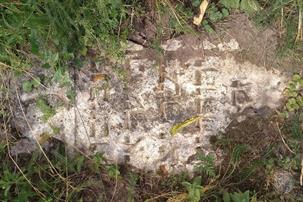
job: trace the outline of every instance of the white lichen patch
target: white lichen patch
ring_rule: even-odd
[[[234,51],[239,49],[239,45],[237,41],[235,39],[231,39],[229,42],[225,42],[218,44],[218,47],[220,51]]]
[[[126,45],[125,45],[127,50],[136,51],[140,51],[144,49],[142,45],[136,44],[132,42],[129,41]]]
[[[206,50],[210,50],[216,48],[216,46],[214,44],[207,40],[204,40],[203,43],[203,48]]]
[[[234,39],[229,40],[231,41],[226,42],[222,42],[217,44],[210,41],[206,39],[201,43],[193,44],[192,43],[192,48],[195,50],[203,49],[204,50],[217,50],[221,52],[230,51],[235,51],[240,49],[239,43]]]
[[[175,51],[182,47],[182,42],[181,40],[171,39],[172,40],[168,40],[161,45],[162,48],[166,51]]]
[[[256,66],[248,62],[238,63],[230,52],[239,50],[239,44],[234,40],[217,45],[208,45],[208,51],[221,51],[221,55],[199,55],[191,48],[185,51],[181,40],[170,40],[162,47],[168,51],[174,51],[176,56],[172,56],[168,59],[164,58],[164,62],[159,63],[157,58],[149,58],[143,55],[145,49],[135,55],[130,54],[126,63],[129,77],[127,81],[119,81],[109,67],[106,71],[110,76],[110,80],[101,80],[97,82],[87,81],[86,88],[77,91],[75,105],[68,107],[63,106],[57,109],[57,113],[46,123],[39,121],[40,114],[32,103],[29,108],[26,115],[30,121],[32,129],[24,133],[29,137],[39,137],[42,133],[50,132],[52,126],[60,127],[60,132],[55,137],[64,141],[72,147],[80,148],[89,153],[102,152],[107,159],[113,162],[126,163],[140,169],[157,171],[163,165],[171,172],[176,172],[187,169],[192,171],[194,162],[189,159],[199,151],[215,153],[210,147],[209,140],[210,135],[216,135],[227,127],[234,117],[245,117],[245,109],[259,109],[263,107],[275,108],[279,106],[286,80],[278,71]],[[202,116],[199,120],[181,130],[173,136],[170,131],[173,126],[196,116]],[[187,52],[187,58],[180,59],[184,55],[182,51]],[[192,44],[203,47],[204,42],[200,44]]]

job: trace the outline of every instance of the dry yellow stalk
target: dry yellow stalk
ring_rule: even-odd
[[[302,35],[303,31],[302,33],[302,17],[303,19],[302,13],[302,9],[300,5],[299,7],[299,16],[298,25],[298,29],[296,38],[295,42],[297,42],[301,40],[302,40],[303,36]]]
[[[203,0],[201,4],[200,5],[199,10],[200,8],[200,12],[198,17],[194,17],[193,22],[193,24],[198,25],[200,25],[202,21],[206,10],[209,3],[209,1],[207,0]]]

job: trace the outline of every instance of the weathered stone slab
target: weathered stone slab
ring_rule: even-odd
[[[240,63],[236,61],[235,56],[242,48],[235,38],[218,44],[207,39],[201,40],[193,37],[189,39],[183,38],[169,40],[162,45],[164,54],[157,54],[150,50],[130,43],[126,60],[121,66],[124,76],[119,75],[113,66],[103,66],[99,64],[98,73],[106,75],[107,79],[94,80],[89,78],[94,74],[85,68],[77,73],[79,78],[75,105],[69,107],[63,106],[57,109],[57,114],[45,123],[41,120],[42,115],[34,103],[27,104],[26,111],[26,116],[31,126],[31,130],[22,123],[24,133],[27,137],[40,139],[42,134],[51,133],[53,127],[60,127],[60,132],[55,137],[64,141],[69,145],[88,152],[103,152],[106,158],[114,162],[127,163],[137,168],[156,171],[163,165],[168,171],[192,170],[194,162],[190,160],[198,151],[211,152],[215,154],[209,143],[209,137],[217,134],[225,129],[234,118],[244,120],[248,112],[257,112],[264,108],[274,109],[278,107],[283,96],[282,92],[285,87],[286,79],[278,70],[266,68],[254,65],[247,61]],[[170,131],[173,126],[196,116],[202,117],[173,136]],[[45,94],[56,94],[65,95],[65,90],[49,86]],[[24,104],[35,97],[24,93],[21,97]]]

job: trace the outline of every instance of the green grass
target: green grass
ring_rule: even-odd
[[[112,57],[119,57],[123,51],[120,48],[120,40],[125,39],[125,33],[119,30],[120,23],[126,18],[126,13],[125,6],[121,0],[105,0],[93,1],[69,0],[63,1],[55,0],[43,1],[39,0],[31,1],[0,1],[0,61],[14,67],[25,68],[37,63],[45,68],[67,68],[71,63],[75,65],[81,63],[81,58],[86,56],[89,48],[98,48],[99,51],[104,50]]]
[[[98,187],[98,192],[94,196],[94,200],[105,201],[109,199],[105,195],[105,191],[102,187],[106,180],[102,179],[102,175],[107,175],[113,177],[112,181],[114,182],[116,176],[120,176],[118,169],[114,166],[106,166],[101,155],[97,154],[91,157],[86,156],[82,154],[77,154],[72,157],[68,157],[63,144],[55,142],[56,147],[49,152],[48,151],[48,156],[54,167],[51,167],[39,150],[30,155],[24,155],[17,159],[8,155],[7,149],[9,149],[7,144],[1,144],[0,151],[0,156],[2,160],[0,170],[0,200],[5,201],[80,201],[87,197],[89,190]],[[10,158],[14,158],[15,164],[13,162]]]
[[[128,26],[121,26],[129,15],[128,9],[132,7],[136,10],[142,10],[142,3],[138,1],[108,0],[89,1],[75,0],[68,0],[64,1],[54,0],[45,1],[39,0],[30,1],[22,0],[10,2],[12,1],[1,0],[0,3],[0,61],[15,68],[29,68],[33,66],[41,66],[46,68],[65,69],[71,66],[81,66],[83,60],[89,52],[89,49],[94,48],[108,56],[113,57],[122,57],[123,51],[120,42],[125,41],[128,31]],[[279,22],[285,40],[281,44],[281,49],[286,50],[302,49],[302,37],[299,32],[299,16],[302,15],[303,5],[302,0],[221,0],[216,3],[211,3],[206,12],[206,16],[203,22],[203,28],[210,32],[214,31],[213,24],[221,20],[235,10],[241,10],[246,12],[253,17],[258,24],[267,25],[272,25]],[[155,10],[157,14],[165,13],[169,15],[169,27],[161,27],[161,29],[170,29],[177,34],[190,32],[193,33],[191,26],[191,20],[198,6],[200,1],[192,1],[191,5],[183,3],[175,3],[168,0],[163,1],[156,1]]]
[[[54,108],[53,108],[48,104],[46,100],[40,97],[36,100],[36,104],[39,110],[43,113],[42,120],[46,122],[48,119],[55,115],[56,112]]]

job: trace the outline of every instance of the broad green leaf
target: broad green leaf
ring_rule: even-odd
[[[199,177],[195,177],[192,184],[187,182],[188,183],[184,183],[184,185],[185,185],[188,192],[188,200],[191,202],[199,202],[201,198],[202,189],[203,187],[201,185],[201,178],[202,180],[201,176],[197,176]]]
[[[39,52],[39,48],[38,35],[36,30],[35,29],[31,29],[31,32],[29,37],[31,46],[31,49],[32,53],[37,55]]]
[[[224,8],[222,10],[223,17],[225,17],[229,16],[230,13],[229,13],[228,9]]]
[[[210,21],[212,22],[216,22],[223,19],[223,14],[219,11],[215,11],[217,12],[211,12],[209,16]]]
[[[230,202],[231,198],[230,200],[230,196],[228,192],[226,191],[224,191],[223,196],[223,202]]]
[[[249,197],[249,191],[247,191],[243,193],[241,192],[236,192],[231,194],[231,199],[232,197],[233,202],[250,202]]]
[[[300,107],[298,103],[297,102],[296,98],[290,98],[287,102],[286,107],[290,112],[293,111],[298,110]]]
[[[220,0],[220,3],[224,5],[226,8],[231,9],[239,9],[240,5],[240,0]]]
[[[209,33],[214,33],[215,32],[213,28],[208,24],[204,24],[206,25],[203,25],[204,29]]]
[[[199,7],[200,3],[201,5],[201,0],[192,0],[192,5],[195,7]]]
[[[259,10],[260,8],[260,6],[256,0],[242,0],[240,5],[240,9],[250,14],[255,12]]]

